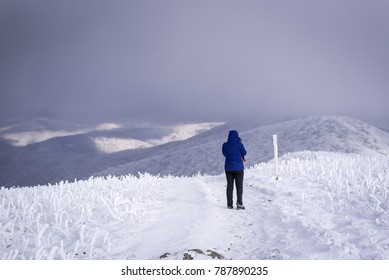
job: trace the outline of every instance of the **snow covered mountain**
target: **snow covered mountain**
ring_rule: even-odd
[[[0,163],[1,167],[0,184],[7,187],[53,183],[63,180],[86,179],[91,176],[108,175],[121,175],[144,173],[167,175],[190,175],[201,173],[216,175],[223,172],[223,158],[221,154],[221,144],[225,141],[229,130],[234,129],[238,130],[248,151],[247,166],[269,161],[273,157],[272,134],[278,134],[280,155],[304,150],[355,153],[363,155],[389,155],[389,133],[361,121],[352,118],[335,116],[305,118],[265,125],[257,120],[224,125],[210,124],[187,125],[175,127],[134,127],[115,124],[106,124],[93,127],[82,126],[72,127],[46,122],[3,126],[0,131]]]
[[[72,176],[71,181],[25,188],[0,188],[0,235],[3,241],[0,245],[0,259],[236,259],[389,259],[389,245],[387,238],[389,223],[389,134],[373,126],[352,118],[331,116],[300,119],[264,125],[254,122],[220,125],[187,139],[153,146],[149,148],[124,150],[114,153],[100,150],[93,140],[100,132],[95,129],[78,134],[60,136],[42,141],[35,137],[33,143],[21,147],[10,144],[5,136],[0,142],[2,171],[6,169],[8,177],[2,173],[2,179],[21,178],[27,182]],[[247,210],[241,211],[227,209],[225,198],[225,177],[222,171],[223,163],[220,148],[231,128],[239,130],[248,151],[248,167],[245,172],[244,191],[244,203]],[[276,133],[279,137],[279,149],[282,156],[279,162],[279,180],[275,180],[272,137]],[[74,176],[96,174],[96,170],[102,174],[115,174],[120,176],[93,177],[86,180],[73,181]],[[103,136],[111,138],[112,133],[131,133],[107,124]],[[159,140],[184,134],[150,130],[151,135],[162,134]],[[180,176],[161,176],[142,173],[138,175],[137,171],[164,174],[175,174]],[[199,171],[216,174],[186,176]],[[11,133],[8,127],[1,133]],[[151,142],[145,137],[142,141]]]

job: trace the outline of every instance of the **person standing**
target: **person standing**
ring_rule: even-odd
[[[227,198],[227,207],[232,210],[233,206],[233,193],[234,183],[235,183],[237,195],[237,203],[236,205],[237,209],[245,209],[242,198],[243,194],[243,188],[244,166],[243,162],[245,161],[246,150],[236,130],[230,130],[229,133],[227,142],[223,143],[222,148],[222,152],[225,157],[225,171],[227,182],[227,188],[226,192]]]

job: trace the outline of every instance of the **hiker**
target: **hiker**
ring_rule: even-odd
[[[225,170],[227,182],[227,188],[226,192],[227,196],[227,207],[232,210],[233,206],[233,195],[234,181],[236,186],[237,198],[237,209],[246,209],[243,205],[242,197],[243,193],[243,187],[244,167],[243,163],[245,160],[246,151],[244,146],[236,130],[230,130],[228,137],[228,141],[223,144],[222,149],[223,154],[225,157]]]

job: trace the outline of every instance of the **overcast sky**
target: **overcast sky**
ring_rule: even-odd
[[[87,122],[125,119],[155,122],[226,121],[252,116],[267,116],[321,114],[335,114],[389,117],[389,5],[387,0],[325,0],[321,1],[301,0],[237,0],[233,1],[223,0],[62,0],[0,0],[0,117],[4,118],[40,115]]]

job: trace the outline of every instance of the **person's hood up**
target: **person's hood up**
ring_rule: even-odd
[[[228,137],[228,141],[239,141],[239,136],[237,131],[235,130],[230,130],[229,133]]]

